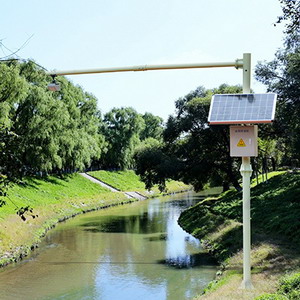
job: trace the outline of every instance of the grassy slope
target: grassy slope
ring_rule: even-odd
[[[98,171],[96,171],[88,172],[88,174],[122,191],[145,191],[145,184],[139,180],[139,177],[133,172],[135,171],[114,171],[110,172],[102,170]]]
[[[139,176],[135,174],[133,170],[121,171],[115,171],[111,172],[100,170],[102,171],[98,171],[88,172],[88,174],[122,191],[135,191],[147,196],[150,194],[145,191],[145,184],[141,181]],[[166,185],[167,189],[166,193],[171,192],[177,192],[189,189],[190,187],[186,185],[181,182],[175,181],[168,181]],[[155,195],[160,194],[159,189],[155,186],[152,191]]]
[[[42,179],[30,177],[24,179],[23,184],[19,185],[15,185],[9,190],[8,194],[9,198],[3,200],[6,200],[8,205],[4,206],[0,211],[0,218],[4,218],[7,214],[11,214],[15,212],[15,203],[18,207],[28,205],[34,208],[41,206],[47,206],[53,204],[60,204],[62,201],[71,199],[97,197],[100,193],[104,198],[110,194],[107,190],[99,185],[87,180],[78,174],[73,174],[62,178],[51,176]]]
[[[252,293],[247,299],[253,299],[254,295],[267,291],[273,292],[275,288],[274,282],[282,274],[287,271],[296,270],[299,266],[299,257],[290,246],[296,246],[300,244],[300,203],[299,199],[300,191],[300,174],[284,173],[273,177],[266,183],[253,186],[251,194],[252,240],[253,245],[252,262],[254,278],[259,278],[257,285],[256,294]],[[219,282],[211,285],[211,290],[223,285],[228,286],[227,293],[230,289],[229,277],[238,282],[241,278],[242,266],[242,257],[240,249],[242,248],[242,229],[241,225],[242,215],[242,194],[235,191],[230,191],[215,198],[207,199],[186,211],[181,216],[179,222],[184,229],[201,239],[209,251],[219,259],[223,266],[223,271],[227,270]],[[231,294],[230,299],[238,299],[242,296],[238,292],[236,298]],[[221,287],[222,294],[226,295],[226,287]],[[204,297],[204,299],[216,299],[213,295]],[[267,279],[262,277],[268,274]],[[260,286],[262,281],[264,285]],[[234,279],[237,275],[238,279]]]

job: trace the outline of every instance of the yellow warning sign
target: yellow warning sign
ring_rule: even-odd
[[[238,143],[237,146],[238,147],[246,147],[246,145],[243,139],[241,138]]]

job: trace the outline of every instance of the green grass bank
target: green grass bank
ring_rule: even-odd
[[[87,173],[92,176],[97,179],[98,179],[119,190],[125,192],[131,191],[135,191],[147,197],[150,197],[160,195],[185,191],[191,187],[186,185],[181,182],[170,180],[168,181],[166,186],[167,188],[166,192],[162,193],[159,191],[158,186],[155,186],[149,191],[146,190],[145,185],[140,179],[140,177],[136,175],[134,171],[130,170],[124,171],[118,171],[110,172],[102,170],[89,172]]]
[[[208,198],[182,213],[179,222],[184,229],[201,240],[206,249],[220,261],[221,268],[217,275],[217,279],[208,286],[204,294],[198,299],[253,299],[265,293],[270,293],[257,299],[300,299],[298,292],[289,292],[283,293],[281,287],[282,278],[286,273],[300,272],[300,257],[299,253],[300,237],[300,174],[291,172],[272,173],[267,183],[253,184],[251,191],[251,211],[252,245],[251,259],[252,263],[252,276],[255,289],[251,291],[245,291],[239,288],[242,278],[242,194],[234,190],[228,191],[215,198]],[[300,281],[297,274],[287,278],[295,278],[294,291],[300,290]]]
[[[127,203],[134,201],[126,197],[122,191],[139,191],[148,197],[161,196],[156,187],[150,194],[145,190],[144,185],[133,171],[113,172],[109,172],[103,171],[100,179],[105,182],[106,178],[113,177],[115,182],[108,181],[107,183],[118,188],[121,192],[112,192],[89,180],[78,174],[67,175],[62,177],[54,176],[48,176],[47,178],[29,177],[24,179],[21,184],[13,185],[8,192],[8,197],[1,198],[8,203],[0,209],[0,266],[4,266],[12,262],[18,261],[28,254],[37,247],[41,239],[49,229],[53,227],[59,222],[78,214],[94,210]],[[189,186],[179,182],[169,182],[167,186],[167,193],[173,193],[189,189]],[[23,221],[16,213],[16,209],[22,207],[30,206],[34,212],[25,214],[26,221]],[[93,172],[90,174],[99,176],[98,172]]]

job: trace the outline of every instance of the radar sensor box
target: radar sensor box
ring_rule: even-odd
[[[235,157],[255,157],[258,155],[257,132],[258,132],[257,127],[257,125],[254,125],[250,126],[230,126],[230,156]]]

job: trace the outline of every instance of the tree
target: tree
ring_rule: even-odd
[[[144,129],[141,131],[140,135],[140,139],[143,140],[147,139],[148,138],[153,138],[159,140],[163,139],[162,138],[163,126],[163,119],[150,113],[146,112],[142,117],[144,121],[145,125]]]
[[[64,78],[60,78],[61,90],[56,97],[63,103],[63,107],[62,112],[64,116],[64,126],[63,124],[64,133],[59,135],[59,156],[62,157],[62,168],[69,171],[81,170],[89,166],[93,159],[99,159],[105,146],[103,135],[99,131],[100,121],[99,116],[99,112],[97,109],[97,99],[92,95],[83,91],[79,86],[75,86]]]
[[[241,93],[242,90],[240,86],[229,86],[225,84],[216,89],[210,90],[200,87],[175,102],[176,110],[175,116],[170,116],[167,122],[166,127],[163,133],[164,139],[164,145],[158,148],[148,149],[144,153],[140,153],[137,157],[137,171],[146,182],[148,187],[157,182],[162,186],[167,178],[178,179],[193,185],[196,190],[200,190],[205,184],[211,181],[223,181],[225,186],[227,182],[232,183],[237,189],[241,189],[238,180],[238,170],[237,161],[229,156],[229,135],[227,126],[208,126],[207,120],[211,98],[214,93]],[[153,165],[145,163],[148,161],[155,161],[155,156],[158,163]],[[167,161],[168,165],[160,163],[160,161]],[[166,168],[171,166],[170,172]]]
[[[133,156],[135,147],[139,144],[140,140],[139,138],[141,131],[145,128],[145,123],[143,119],[133,108],[128,107],[126,108],[113,108],[111,111],[104,115],[102,132],[107,142],[107,152],[102,159],[102,164],[107,168],[127,169],[133,167]]]
[[[28,87],[25,79],[19,76],[19,68],[9,64],[0,63],[0,149],[1,153],[0,160],[0,195],[5,196],[10,182],[15,182],[22,171],[23,166],[16,154],[18,149],[18,137],[12,130],[13,124],[12,117],[15,107],[28,92]],[[0,206],[1,206],[6,202],[1,199]]]
[[[293,164],[292,161],[296,160],[300,164],[300,122],[299,118],[300,108],[300,26],[300,13],[299,15],[300,4],[300,0],[290,1],[286,1],[282,0],[283,8],[283,15],[280,20],[280,22],[283,20],[287,21],[286,27],[284,47],[275,53],[275,58],[270,62],[261,62],[256,66],[255,73],[256,79],[266,85],[269,92],[274,92],[278,94],[278,100],[276,118],[276,122],[274,128],[274,135],[283,142],[279,145],[283,148],[284,154],[283,161],[289,165]]]
[[[286,28],[286,32],[289,36],[289,34],[293,34],[298,31],[299,33],[300,25],[300,1],[298,0],[279,0],[279,3],[280,1],[282,7],[283,15],[278,17],[277,22],[278,23],[282,23],[283,21],[287,21]]]
[[[154,144],[148,146],[140,149],[136,152],[134,157],[136,162],[136,173],[140,175],[142,181],[145,182],[146,189],[150,190],[156,183],[162,193],[166,188],[166,179],[171,178],[175,179],[179,179],[180,168],[181,162],[173,155],[167,153],[162,145],[154,143]]]
[[[3,128],[11,129],[12,123],[12,115],[15,109],[15,107],[28,93],[28,87],[27,83],[25,79],[19,76],[20,66],[14,64],[16,63],[10,64],[0,63],[0,123]]]
[[[99,122],[97,106],[95,97],[85,92],[79,87],[74,85],[62,77],[58,79],[61,85],[61,92],[51,92],[47,91],[47,85],[51,79],[44,70],[32,61],[21,63],[14,60],[0,64],[0,109],[1,114],[0,123],[3,129],[8,130],[16,135],[18,143],[15,143],[15,149],[9,149],[14,152],[14,157],[21,162],[22,174],[36,174],[37,172],[72,171],[87,168],[93,158],[99,158],[103,147],[103,136],[98,132]]]

